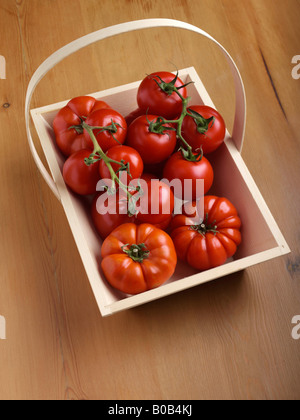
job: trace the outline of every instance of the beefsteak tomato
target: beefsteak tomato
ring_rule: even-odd
[[[113,231],[106,239],[103,244],[101,249],[102,259],[101,267],[109,284],[116,289],[126,294],[135,295],[160,286],[172,277],[175,271],[177,261],[177,257],[174,245],[169,235],[163,231],[149,224],[137,225],[130,223],[121,226]]]
[[[202,271],[219,266],[225,263],[227,259],[231,257],[236,253],[238,245],[240,245],[242,239],[240,230],[241,226],[241,220],[235,207],[228,199],[214,196],[206,196],[197,203],[193,203],[194,208],[198,209],[193,216],[198,216],[198,222],[195,224],[195,218],[188,217],[184,214],[175,216],[172,221],[171,226],[171,236],[174,242],[178,258],[184,261],[197,270]],[[201,205],[203,208],[204,212],[201,218]]]

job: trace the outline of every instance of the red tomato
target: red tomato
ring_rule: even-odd
[[[172,215],[174,208],[174,204],[175,202],[173,193],[168,185],[156,179],[145,179],[146,185],[141,184],[142,188],[148,188],[144,190],[144,195],[137,201],[137,205],[138,213],[136,217],[138,223],[144,223],[159,224],[163,223],[164,227],[166,220],[170,220],[170,215]],[[132,182],[132,185],[136,186],[136,182]]]
[[[179,198],[183,198],[186,200],[195,200],[201,197],[201,191],[197,192],[197,180],[204,180],[204,194],[206,194],[210,189],[213,183],[214,175],[213,169],[209,161],[203,156],[201,160],[197,162],[189,161],[185,159],[180,151],[174,154],[167,162],[164,169],[163,177],[170,182],[176,179],[180,181],[182,188],[181,190],[177,192],[177,188],[174,192],[175,196]],[[189,186],[183,182],[186,180],[190,180]]]
[[[126,294],[135,295],[158,287],[171,278],[175,271],[177,260],[176,252],[172,241],[169,235],[149,224],[143,224],[139,226],[129,223],[121,226],[113,231],[111,235],[107,237],[102,246],[102,261],[101,266],[105,276],[109,284],[116,289]]]
[[[85,121],[86,124],[93,127],[100,127],[96,129],[95,128],[94,133],[98,142],[104,153],[106,153],[110,148],[124,143],[126,138],[127,132],[127,126],[126,122],[124,118],[121,114],[116,111],[112,109],[100,109],[90,114],[88,118]],[[88,132],[84,129],[84,134],[86,142],[92,147],[92,140],[91,140]]]
[[[173,119],[182,114],[182,101],[180,97],[176,92],[172,91],[172,85],[179,89],[180,94],[185,98],[187,98],[187,92],[186,87],[179,88],[184,85],[181,79],[179,77],[175,82],[175,74],[168,72],[157,72],[149,75],[142,81],[139,87],[137,97],[137,101],[140,109],[146,113],[158,115],[167,119]],[[165,91],[157,84],[161,84]]]
[[[174,128],[169,124],[165,124],[166,129],[163,129],[163,133],[159,133],[151,132],[149,121],[151,123],[156,121],[158,117],[154,115],[145,116],[145,115],[134,120],[128,129],[127,144],[137,150],[143,159],[144,164],[157,164],[162,162],[169,158],[169,156],[173,153],[176,146],[176,132],[172,130],[168,130],[167,128]]]
[[[154,178],[150,175],[142,176],[147,183],[147,189],[150,182],[148,194],[137,200],[136,210],[146,212],[149,214],[143,214],[139,213],[135,215],[130,215],[129,210],[128,198],[123,190],[118,190],[117,194],[113,196],[103,193],[96,195],[92,203],[91,211],[92,217],[95,227],[102,239],[104,239],[117,227],[125,223],[132,223],[141,224],[150,221],[152,225],[163,230],[167,229],[171,223],[174,204],[174,198],[169,188],[165,184],[160,183],[154,187],[154,192],[158,187],[158,192],[159,196],[158,200],[158,214],[151,214],[151,204],[153,199],[151,196],[151,180]],[[137,186],[137,180],[131,184],[135,187]],[[138,193],[131,192],[133,196]],[[154,201],[158,199],[154,196]]]
[[[149,173],[150,173],[155,177],[153,178],[162,179],[163,177],[163,170],[167,160],[157,164],[148,164],[144,165],[144,172]]]
[[[112,200],[112,196],[108,196],[106,193],[101,193],[96,195],[92,203],[91,211],[92,219],[96,229],[100,236],[104,240],[115,229],[119,226],[125,223],[135,222],[135,217],[130,217],[128,214],[128,207],[127,200],[123,197],[118,194],[114,196],[114,200]],[[102,210],[106,207],[106,212]]]
[[[145,180],[147,182],[151,181],[153,179],[154,181],[154,179],[158,180],[159,179],[155,174],[148,172],[144,172],[141,177],[141,179]]]
[[[138,152],[134,149],[130,147],[126,146],[115,146],[110,148],[106,154],[109,158],[115,161],[119,162],[123,161],[124,164],[128,164],[128,169],[131,176],[128,175],[128,184],[131,180],[140,178],[143,172],[144,166],[142,159]],[[100,170],[100,174],[102,179],[110,179],[111,177],[109,170],[103,159],[102,161],[101,159],[99,168]],[[116,173],[122,167],[116,163],[111,163],[113,169]]]
[[[133,111],[125,117],[126,122],[128,127],[134,120],[140,116],[144,115],[146,113],[141,110],[142,109],[137,108],[137,109]]]
[[[68,157],[75,152],[84,149],[89,148],[93,151],[93,145],[87,142],[80,125],[83,119],[87,117],[94,111],[100,109],[110,108],[108,104],[102,101],[97,101],[95,98],[87,96],[81,96],[73,99],[63,108],[59,111],[54,120],[53,127],[56,138],[57,145],[64,155]],[[73,128],[69,128],[73,126],[77,126],[77,129]]]
[[[84,159],[89,157],[92,151],[84,149],[76,152],[67,159],[64,165],[63,170],[63,176],[66,183],[71,189],[71,190],[80,195],[90,195],[95,193],[96,191],[97,184],[100,179],[99,170],[99,162],[95,162],[93,165],[87,166],[84,161]]]
[[[164,231],[168,231],[169,227],[173,218],[172,214],[165,219],[165,220],[160,223],[156,223],[152,225]],[[134,223],[140,224],[142,224],[138,221],[137,221]]]
[[[193,149],[194,152],[199,151],[201,146],[205,155],[208,154],[216,150],[223,143],[226,132],[225,122],[221,115],[214,109],[208,106],[191,106],[188,110],[189,112],[194,111],[198,114],[200,114],[200,118],[195,116],[196,120],[190,116],[186,116],[183,121],[182,128],[182,134],[185,139]]]
[[[241,242],[241,235],[240,230],[241,226],[241,222],[236,209],[228,199],[214,196],[205,196],[202,202],[204,205],[204,218],[199,218],[197,223],[192,219],[184,215],[178,215],[173,218],[171,225],[171,234],[177,253],[179,259],[186,262],[197,270],[202,271],[219,266],[225,263],[227,259],[233,256],[236,252],[238,246]],[[199,212],[200,211],[201,200],[198,204]],[[194,207],[197,204],[193,203]]]

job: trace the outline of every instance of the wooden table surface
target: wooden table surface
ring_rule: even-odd
[[[300,233],[299,229],[300,131],[300,80],[296,77],[300,73],[292,62],[293,57],[300,54],[300,3],[295,0],[101,0],[0,0],[0,54],[6,60],[6,79],[0,79],[0,115],[1,137],[0,169],[1,189],[0,214],[0,314],[6,322],[6,340],[0,340],[0,399],[195,399],[298,399],[300,395],[300,340],[292,339],[293,317],[300,314]],[[243,157],[293,253],[227,277],[107,318],[101,317],[62,208],[38,172],[29,150],[25,130],[24,112],[25,92],[33,72],[51,53],[80,36],[113,24],[150,17],[164,17],[182,20],[202,28],[222,43],[237,63],[245,83],[248,105],[247,127]],[[68,58],[52,70],[38,87],[33,99],[33,108],[142,79],[147,72],[195,66],[230,129],[233,121],[234,98],[231,75],[223,56],[212,44],[195,34],[173,29],[151,29],[112,38],[87,48]],[[44,158],[37,141],[38,152]]]

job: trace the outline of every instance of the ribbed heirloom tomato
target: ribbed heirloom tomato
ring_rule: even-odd
[[[67,157],[76,152],[83,149],[89,149],[93,150],[93,144],[84,135],[83,130],[80,126],[83,120],[89,116],[93,112],[97,110],[111,108],[108,104],[102,101],[99,101],[92,97],[87,96],[75,97],[64,107],[59,111],[54,120],[53,127],[57,144],[62,153]]]
[[[149,224],[137,225],[130,223],[123,225],[116,229],[107,237],[102,246],[102,261],[101,266],[105,276],[109,284],[118,290],[126,294],[135,295],[160,286],[172,277],[175,271],[177,261],[177,257],[173,242],[169,235],[163,231]]]
[[[192,204],[198,210],[189,217],[184,214],[175,216],[172,221],[171,228],[171,234],[177,253],[179,259],[184,261],[197,270],[202,271],[219,266],[225,263],[227,259],[233,256],[241,242],[241,236],[240,229],[242,224],[235,207],[228,199],[214,196],[206,196],[203,200]],[[200,220],[201,208],[204,204],[204,217]],[[198,217],[198,223],[194,220]]]

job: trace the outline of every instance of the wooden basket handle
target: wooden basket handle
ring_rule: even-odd
[[[36,164],[46,182],[59,201],[60,197],[56,184],[44,166],[35,148],[30,129],[30,105],[33,93],[36,87],[43,77],[57,64],[65,58],[83,48],[96,42],[113,36],[132,31],[150,28],[163,27],[171,27],[189,30],[199,34],[211,40],[221,49],[227,60],[231,70],[234,79],[236,102],[236,106],[234,124],[232,132],[232,138],[238,150],[241,152],[244,138],[246,117],[246,100],[245,91],[242,79],[238,69],[232,58],[222,45],[207,33],[195,26],[181,21],[169,19],[147,19],[128,22],[101,29],[80,38],[70,43],[58,50],[45,60],[38,68],[33,75],[29,83],[26,95],[25,106],[25,112],[26,130],[30,149]]]

